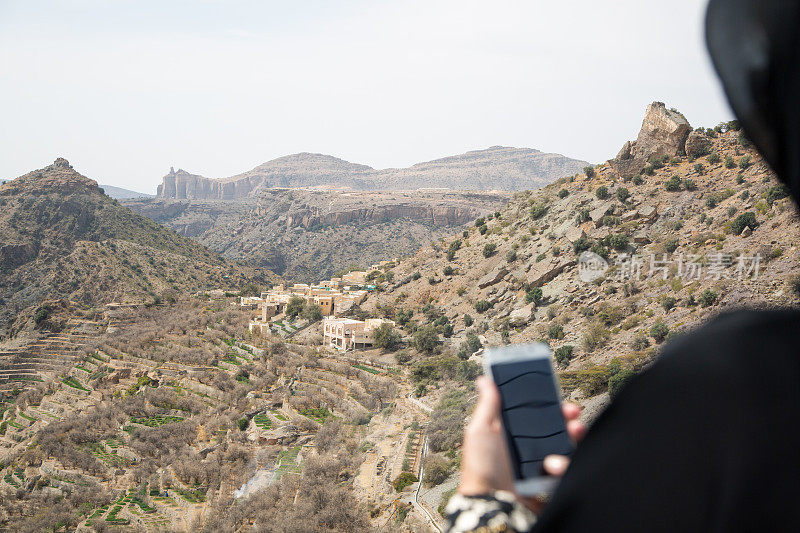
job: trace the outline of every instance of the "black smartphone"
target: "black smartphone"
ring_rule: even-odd
[[[543,472],[543,460],[547,455],[556,454],[570,456],[574,450],[574,444],[567,433],[566,425],[561,408],[561,400],[557,378],[553,366],[551,350],[545,343],[535,343],[500,347],[488,349],[484,356],[484,371],[497,384],[502,400],[502,423],[515,475],[515,488],[519,494],[528,496],[551,492],[559,481]]]

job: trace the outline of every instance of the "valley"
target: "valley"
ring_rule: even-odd
[[[795,204],[734,122],[694,130],[683,115],[655,101],[647,108],[639,136],[611,160],[550,181],[536,190],[384,190],[336,189],[311,185],[325,167],[302,184],[272,183],[266,170],[247,192],[224,198],[198,180],[193,193],[174,193],[168,179],[159,198],[111,200],[63,161],[5,184],[0,191],[9,224],[3,252],[3,297],[8,326],[0,344],[0,526],[14,531],[437,531],[444,527],[443,508],[458,483],[463,426],[475,400],[474,385],[486,347],[540,341],[552,346],[564,396],[583,407],[582,418],[589,424],[630,379],[656,359],[661,346],[732,308],[794,306],[800,304],[800,220]],[[372,171],[329,162],[348,176]]]

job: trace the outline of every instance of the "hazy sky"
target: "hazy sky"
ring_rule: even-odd
[[[709,126],[731,118],[702,43],[703,0],[673,0],[669,2],[573,0],[332,1],[0,0],[0,178],[12,178],[64,156],[82,173],[100,182],[152,193],[171,165],[210,177],[227,177],[279,156],[302,151],[325,153],[378,168],[397,167],[493,145],[525,146],[597,162],[613,157],[625,140],[636,136],[646,105],[657,99],[684,112],[692,125]]]

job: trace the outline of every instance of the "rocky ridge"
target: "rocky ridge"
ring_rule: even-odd
[[[111,302],[152,302],[168,291],[195,291],[213,286],[237,287],[255,277],[255,272],[229,263],[200,245],[132,212],[102,193],[96,182],[75,171],[64,158],[59,158],[52,165],[29,173],[0,186],[0,272],[0,299],[3,305],[0,326],[8,326],[13,317],[23,325],[42,300],[67,299],[89,305]],[[263,277],[275,276],[263,272]]]
[[[480,217],[468,230],[422,249],[393,268],[394,282],[366,303],[368,311],[402,318],[410,332],[442,315],[455,329],[443,339],[443,356],[409,363],[420,369],[458,353],[470,332],[479,335],[485,346],[544,340],[558,352],[565,394],[595,411],[625,376],[642,368],[669,337],[697,326],[723,310],[744,306],[797,305],[800,282],[800,223],[797,210],[783,187],[733,123],[690,133],[682,115],[665,111],[662,103],[649,106],[642,130],[628,156],[596,166],[591,171],[564,178],[540,190],[517,193],[497,216]],[[687,151],[687,140],[705,148]]]

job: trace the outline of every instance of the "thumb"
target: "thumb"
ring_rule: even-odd
[[[501,398],[498,389],[491,379],[486,376],[480,376],[477,381],[477,385],[479,396],[475,410],[472,419],[474,423],[488,425],[499,419],[501,404]]]

